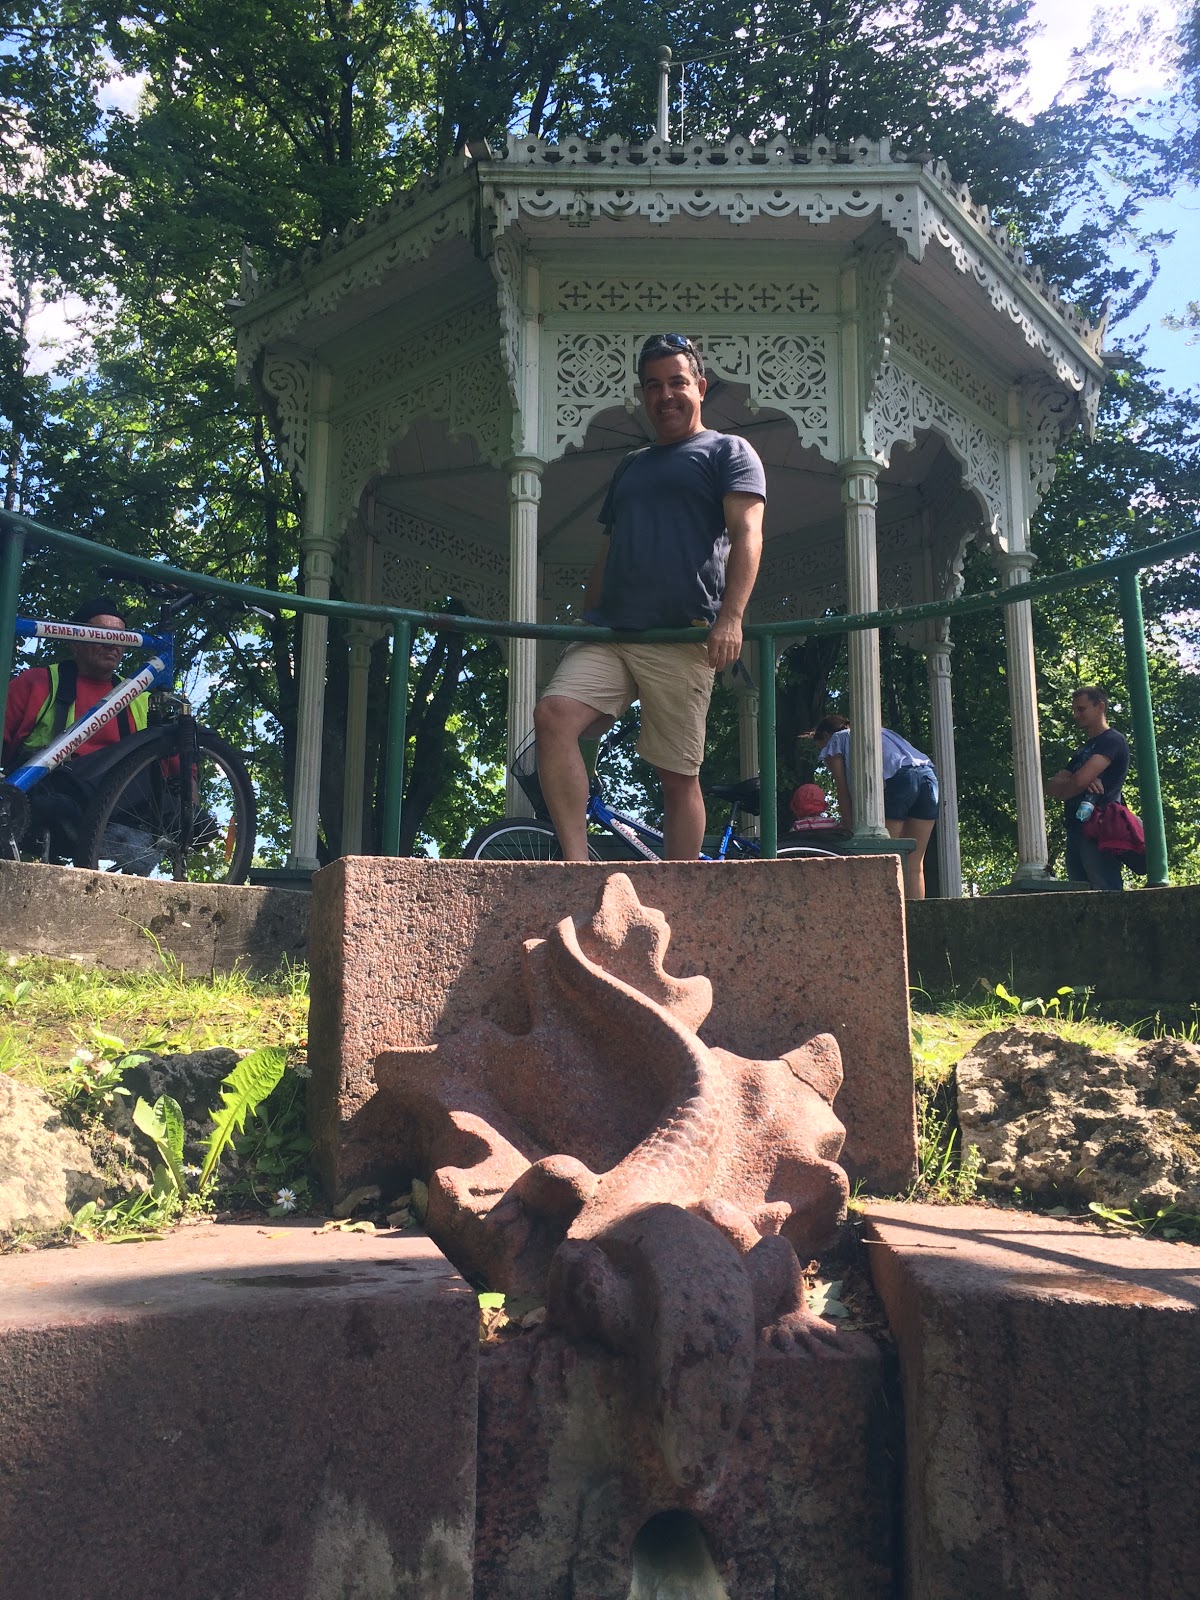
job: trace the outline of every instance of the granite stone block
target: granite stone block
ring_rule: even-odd
[[[315,876],[311,922],[310,1123],[325,1184],[337,1195],[362,1182],[401,1185],[405,1176],[387,1157],[395,1140],[386,1105],[375,1095],[374,1064],[380,1052],[430,1045],[480,1016],[513,1033],[529,1028],[519,970],[522,941],[546,935],[562,917],[591,918],[609,873],[627,872],[642,903],[664,913],[672,931],[665,967],[675,977],[703,974],[713,982],[713,1007],[699,1034],[704,1042],[752,1059],[772,1059],[815,1032],[828,1031],[839,1044],[845,1077],[833,1109],[847,1129],[842,1162],[849,1174],[887,1192],[908,1184],[914,1171],[915,1139],[902,895],[897,860],[889,857],[708,864],[704,863],[537,864],[342,858]]]
[[[207,1225],[178,1230],[164,1241],[37,1252],[0,1259],[0,1598],[8,1600],[344,1600],[471,1600],[475,1504],[478,1310],[476,1296],[425,1237],[314,1232],[312,1224]]]
[[[1200,1594],[1200,1384],[1200,1250],[1185,1245],[1109,1235],[1065,1221],[995,1208],[870,1204],[867,1209],[869,1262],[899,1348],[906,1440],[906,1596],[920,1600],[1151,1600]]]

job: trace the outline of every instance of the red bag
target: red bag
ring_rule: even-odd
[[[1098,807],[1082,826],[1082,831],[1085,836],[1096,840],[1099,850],[1124,858],[1129,857],[1140,858],[1142,864],[1140,869],[1132,861],[1124,863],[1138,870],[1144,870],[1145,838],[1143,826],[1139,818],[1122,802],[1114,801]]]

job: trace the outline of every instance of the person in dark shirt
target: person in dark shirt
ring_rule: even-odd
[[[611,482],[600,516],[609,538],[587,582],[586,620],[623,632],[695,626],[707,632],[695,643],[590,642],[570,645],[534,713],[539,781],[566,860],[586,860],[588,778],[578,742],[609,727],[637,698],[641,708],[640,754],[654,766],[663,785],[665,857],[696,860],[707,820],[698,778],[704,751],[705,721],[715,673],[740,659],[743,617],[759,565],[766,486],[763,464],[747,441],[706,428],[700,414],[706,387],[702,358],[690,338],[663,333],[647,340],[639,355],[638,378],[655,442],[623,460]]]
[[[1098,685],[1078,688],[1072,698],[1072,714],[1085,740],[1064,768],[1047,780],[1047,791],[1052,797],[1063,800],[1066,828],[1066,863],[1068,880],[1089,883],[1095,890],[1118,891],[1123,889],[1121,863],[1117,856],[1100,851],[1097,841],[1086,836],[1077,810],[1085,797],[1097,807],[1122,799],[1122,790],[1130,760],[1129,746],[1123,734],[1109,726],[1107,718],[1108,693]]]

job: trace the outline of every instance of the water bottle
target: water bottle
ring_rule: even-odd
[[[1095,810],[1095,806],[1094,802],[1090,797],[1085,795],[1079,804],[1076,812],[1077,820],[1081,823],[1086,823],[1091,817]]]

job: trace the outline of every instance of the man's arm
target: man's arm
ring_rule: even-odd
[[[13,759],[22,741],[32,729],[37,719],[37,714],[45,700],[49,689],[49,676],[45,668],[30,668],[23,671],[9,683],[5,709],[3,737],[3,758],[6,763]]]
[[[717,670],[736,662],[741,654],[743,616],[756,580],[762,549],[763,498],[754,494],[733,492],[723,496],[723,508],[731,544],[726,567],[724,595],[718,616],[709,633],[707,644],[709,665]]]
[[[1096,754],[1092,756],[1075,773],[1064,768],[1048,779],[1046,784],[1047,792],[1054,798],[1067,799],[1086,790],[1096,793],[1102,792],[1104,786],[1099,777],[1111,764],[1111,758]]]

